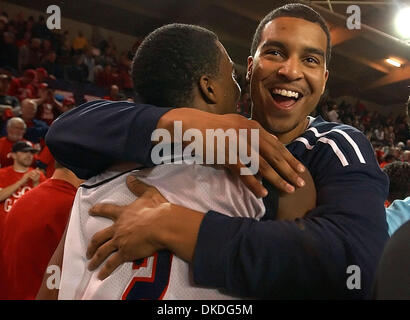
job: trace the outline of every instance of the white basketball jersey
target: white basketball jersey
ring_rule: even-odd
[[[92,236],[113,223],[110,219],[89,216],[88,210],[97,203],[111,203],[119,205],[127,205],[137,198],[126,186],[126,176],[133,174],[145,183],[156,187],[169,202],[202,212],[213,210],[232,216],[260,219],[265,214],[265,208],[262,200],[255,197],[239,179],[225,170],[199,165],[175,164],[165,164],[149,169],[139,170],[129,173],[107,172],[92,178],[79,188],[73,205],[65,242],[62,275],[60,285],[59,299],[200,299],[234,299],[234,297],[224,294],[218,290],[196,286],[193,282],[190,265],[167,251],[162,251],[148,258],[133,262],[125,263],[116,269],[109,277],[102,281],[96,278],[101,267],[91,272],[87,269],[86,249]]]

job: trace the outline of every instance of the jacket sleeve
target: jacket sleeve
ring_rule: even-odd
[[[150,152],[152,147],[151,135],[162,115],[172,108],[159,108],[154,106],[121,101],[117,102],[98,100],[99,101],[88,102],[65,113],[55,120],[49,130],[46,137],[46,143],[56,160],[76,174],[79,178],[86,179],[100,173],[117,161],[135,162],[147,166],[152,166]]]
[[[200,228],[194,259],[194,280],[199,285],[219,287],[232,294],[248,297],[266,298],[303,299],[358,299],[369,298],[375,271],[385,243],[388,238],[386,218],[383,204],[388,191],[388,179],[375,162],[357,163],[342,167],[332,152],[316,152],[321,164],[316,169],[323,174],[315,176],[318,195],[316,208],[308,213],[304,218],[293,221],[258,221],[247,218],[233,218],[211,211],[206,214]],[[325,150],[329,145],[318,146]],[[371,158],[371,146],[367,153]]]

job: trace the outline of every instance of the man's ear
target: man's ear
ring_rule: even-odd
[[[253,57],[251,56],[250,55],[247,59],[247,66],[246,81],[249,82],[250,82],[250,81],[252,74],[253,61]]]
[[[217,95],[215,83],[212,78],[206,75],[202,75],[199,81],[199,89],[205,101],[209,104],[216,104],[217,102]]]
[[[325,79],[324,84],[322,90],[322,94],[324,93],[326,86],[327,81],[329,76],[329,70],[326,70],[325,73]]]

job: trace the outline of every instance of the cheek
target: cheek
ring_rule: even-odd
[[[323,72],[319,72],[315,73],[312,73],[308,76],[306,76],[306,79],[309,84],[312,91],[312,94],[321,96],[320,95],[322,94],[325,87],[326,81],[325,74],[324,76]]]

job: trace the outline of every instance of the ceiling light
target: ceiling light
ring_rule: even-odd
[[[390,58],[389,58],[385,60],[387,61],[386,62],[396,67],[401,67],[401,63],[398,61],[394,59]]]
[[[395,24],[397,31],[402,37],[406,39],[410,39],[410,7],[403,7],[398,13],[395,20]]]

